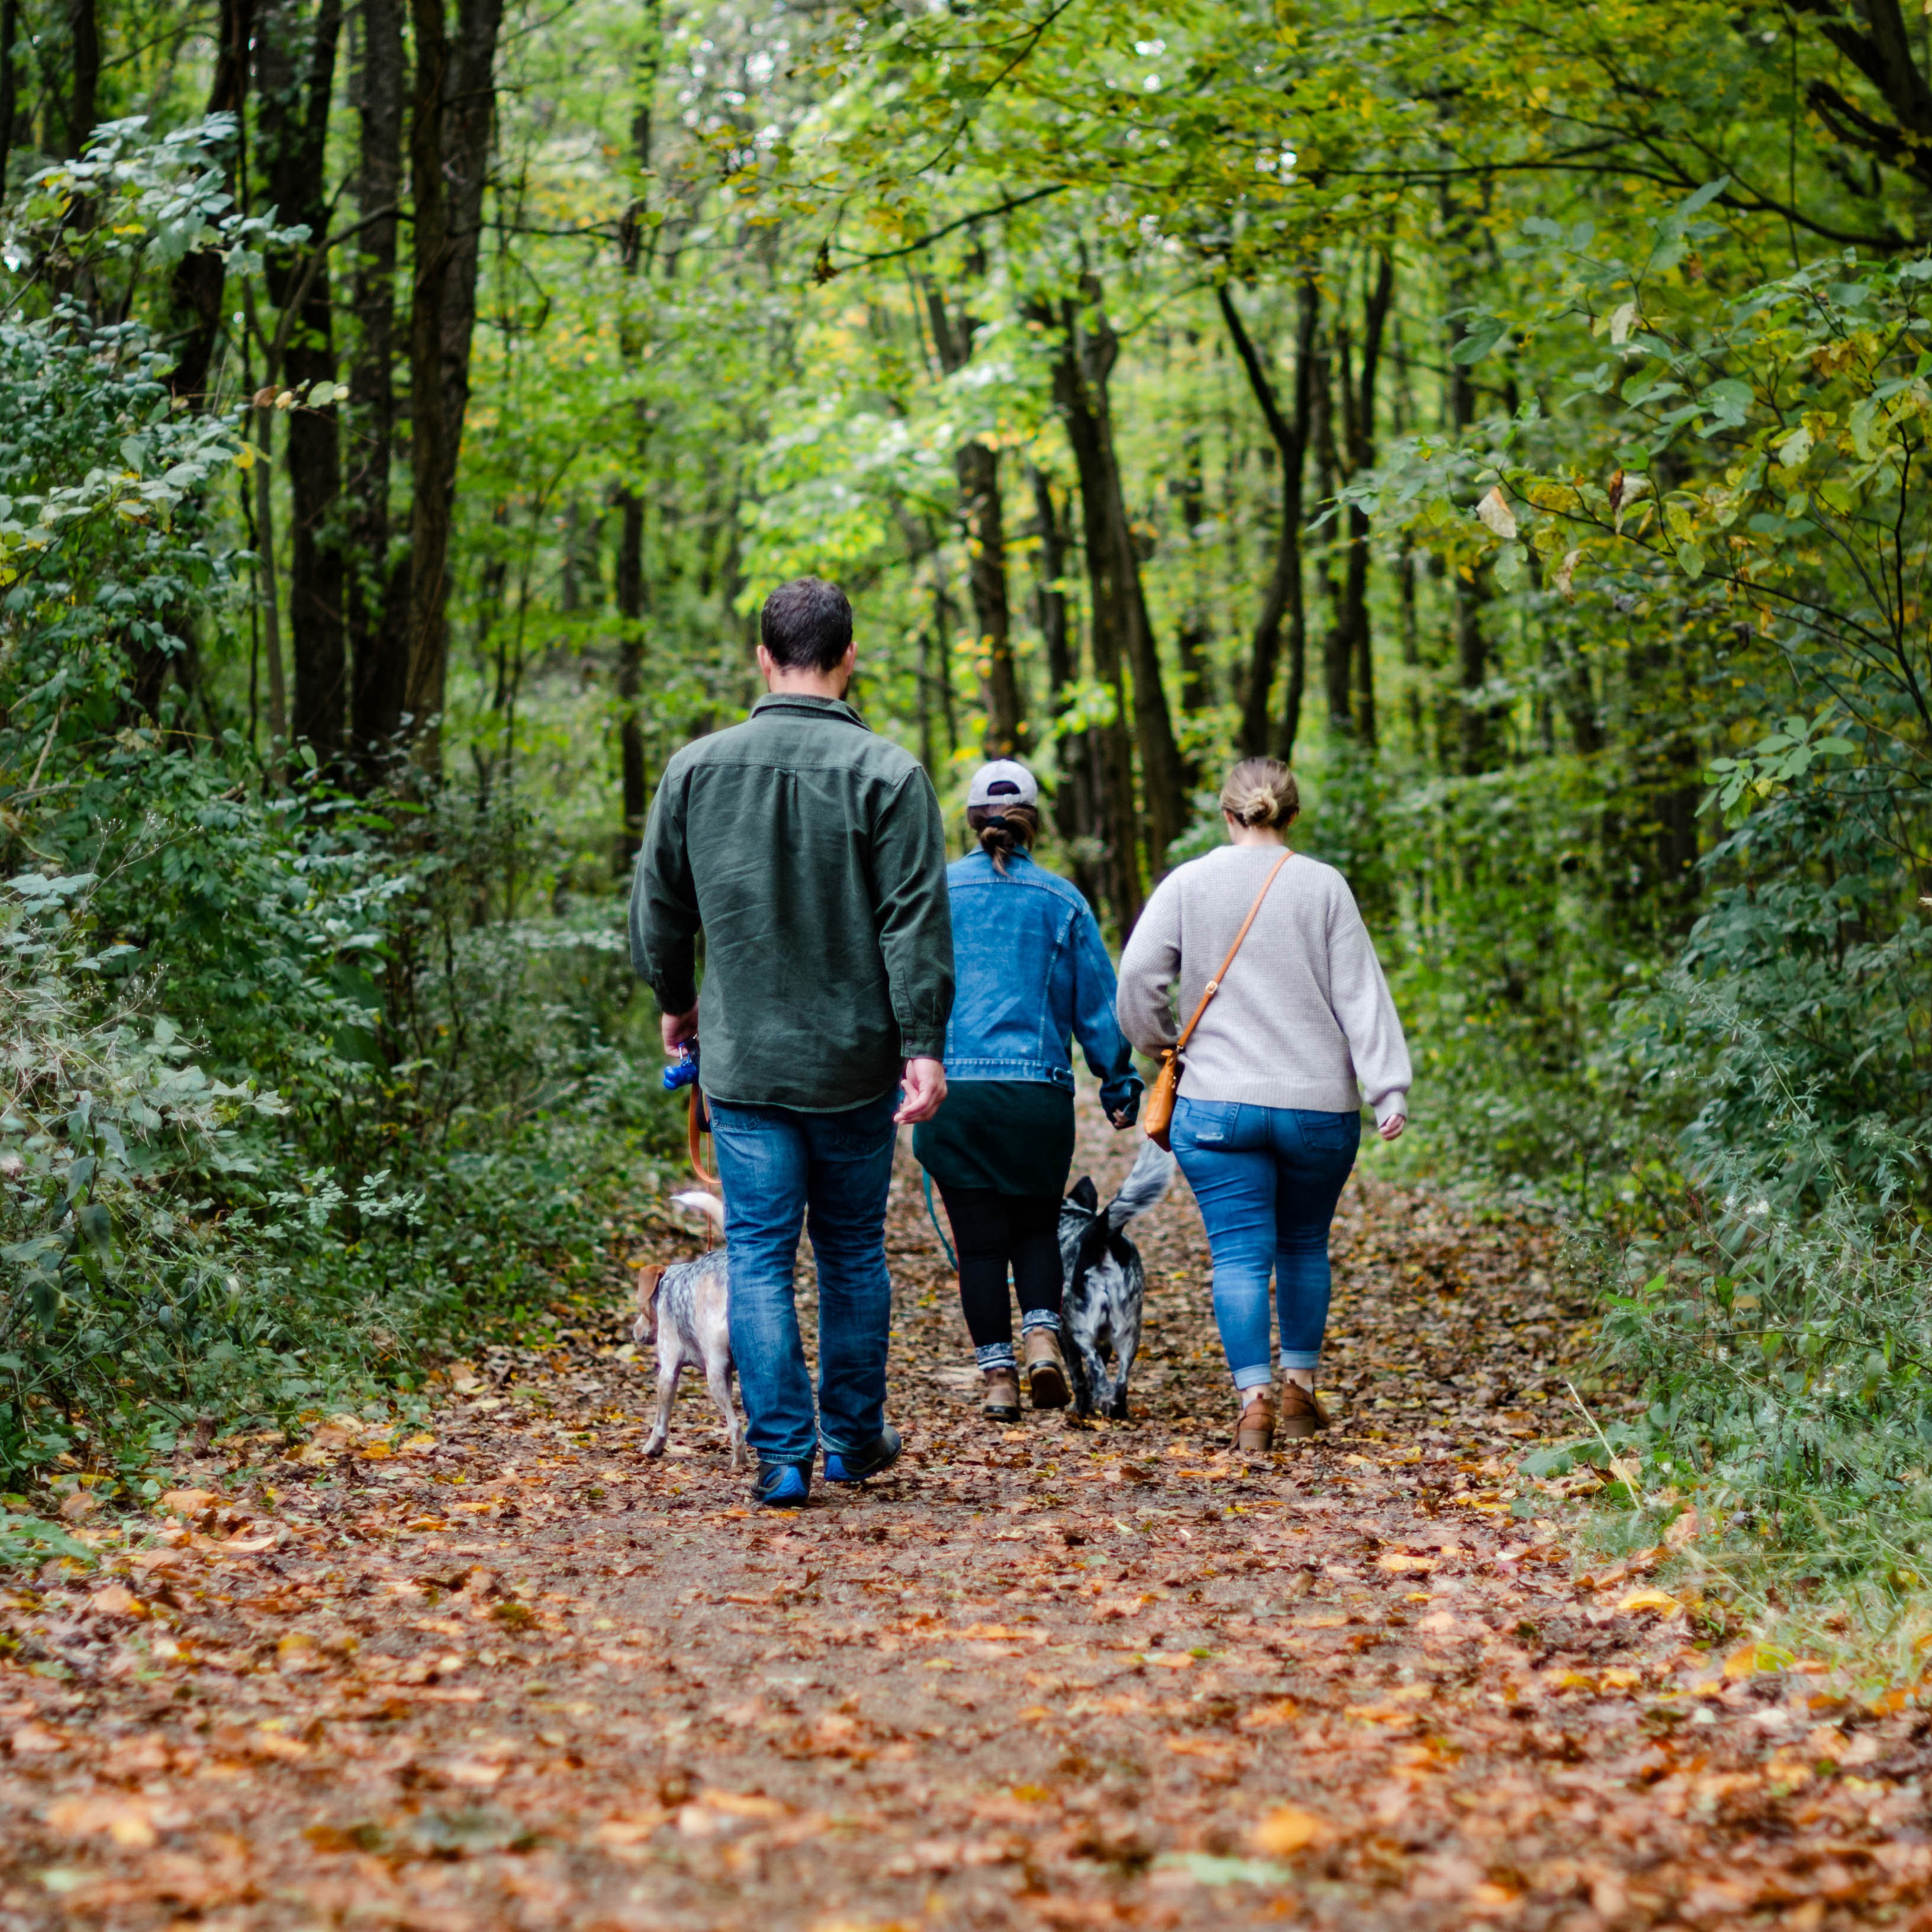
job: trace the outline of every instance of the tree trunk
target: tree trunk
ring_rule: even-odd
[[[616,493],[621,519],[615,588],[620,627],[616,692],[619,709],[622,827],[616,868],[620,878],[628,874],[641,844],[647,804],[647,778],[641,704],[645,647],[645,501],[640,490],[628,483]],[[662,53],[658,0],[650,0],[646,9],[646,39],[638,65],[638,91],[631,126],[634,152],[640,173],[640,194],[627,209],[620,230],[621,265],[626,284],[627,311],[620,328],[620,350],[634,370],[643,349],[642,332],[635,315],[636,284],[644,256],[646,207],[644,190],[651,165],[655,93]],[[634,404],[638,468],[644,470],[650,432],[641,398]]]
[[[1491,754],[1490,709],[1482,696],[1487,679],[1486,642],[1482,621],[1483,586],[1460,569],[1451,573],[1451,637],[1461,700],[1459,739],[1459,766],[1464,776],[1476,776],[1489,769]],[[1448,388],[1451,428],[1457,435],[1468,427],[1474,418],[1474,387],[1466,365],[1451,363]]]
[[[64,122],[62,154],[68,158],[80,156],[96,122],[101,53],[96,0],[68,0],[66,10],[68,28],[68,87],[60,104]]]
[[[955,453],[955,466],[968,555],[968,584],[977,632],[977,656],[984,665],[982,686],[986,723],[983,746],[988,758],[1017,758],[1026,747],[1024,705],[1012,656],[998,454],[996,448],[976,437],[962,442]],[[927,305],[941,367],[950,376],[968,362],[977,320],[962,306],[956,315],[950,311],[943,292],[928,285],[926,290]]]
[[[1183,618],[1175,634],[1181,675],[1180,704],[1184,714],[1198,713],[1212,702],[1207,651],[1211,628],[1201,562],[1205,510],[1202,434],[1199,422],[1190,415],[1182,434],[1180,472],[1169,488],[1178,502],[1188,543],[1188,580]],[[1199,782],[1198,760],[1185,761],[1183,780],[1190,788]]]
[[[1460,698],[1457,735],[1459,770],[1467,776],[1489,770],[1492,754],[1491,709],[1483,697],[1488,674],[1486,641],[1482,621],[1487,572],[1484,568],[1471,577],[1458,569],[1450,573],[1450,639]],[[1452,270],[1447,290],[1448,309],[1456,312],[1465,307],[1468,296],[1454,266],[1466,257],[1473,222],[1467,212],[1454,208],[1446,188],[1442,194],[1442,212]],[[1454,360],[1453,347],[1463,331],[1452,326],[1447,398],[1451,432],[1458,439],[1474,421],[1475,397],[1470,365]]]
[[[20,32],[19,0],[0,0],[0,194],[5,190],[7,166],[12,148],[15,123],[18,113],[18,77],[14,51]]]
[[[1067,533],[1048,479],[1038,468],[1029,469],[1040,547],[1036,605],[1046,658],[1050,711],[1057,718],[1072,707],[1078,670],[1063,584],[1066,566]],[[1096,820],[1097,735],[1090,730],[1059,734],[1054,740],[1059,780],[1054,800],[1054,824],[1060,838],[1070,848],[1074,880],[1096,909],[1104,896],[1104,884],[1090,856]]]
[[[214,349],[221,336],[224,321],[225,266],[222,254],[212,249],[189,252],[176,266],[172,280],[172,304],[184,324],[176,368],[167,380],[176,396],[204,400]],[[239,189],[242,145],[241,122],[248,89],[254,21],[254,0],[219,0],[216,56],[208,97],[207,114],[232,114],[237,117],[236,137],[228,146],[224,160],[224,185],[232,196]]]
[[[1322,638],[1322,664],[1328,730],[1331,740],[1346,742],[1354,736],[1349,688],[1352,641],[1347,632],[1344,594],[1336,575],[1337,545],[1332,520],[1325,525],[1320,538],[1316,568],[1328,610],[1328,622]],[[1346,392],[1350,344],[1345,319],[1339,315],[1314,346],[1310,438],[1316,465],[1317,506],[1331,509],[1337,487],[1338,461],[1334,408],[1339,364],[1342,389]]]
[[[1110,427],[1103,413],[1106,377],[1118,345],[1102,318],[1097,340],[1080,326],[1080,305],[1070,298],[1057,314],[1050,308],[1030,311],[1059,333],[1052,375],[1055,400],[1074,452],[1079,476],[1084,541],[1091,607],[1091,656],[1095,677],[1114,694],[1115,714],[1112,722],[1093,727],[1096,770],[1095,832],[1103,844],[1107,896],[1121,932],[1130,930],[1144,902],[1123,647],[1130,621],[1124,607],[1130,594],[1122,582],[1123,556],[1132,572],[1132,596],[1138,596],[1138,580],[1112,459]]]
[[[414,200],[413,294],[410,339],[412,515],[404,711],[421,761],[432,771],[440,764],[440,720],[447,668],[448,566],[457,466],[466,406],[484,194],[494,118],[494,64],[504,0],[456,0],[456,33],[449,34],[442,0],[411,0],[417,64],[410,140],[411,182]]]
[[[1372,749],[1378,742],[1378,726],[1367,588],[1370,559],[1369,518],[1359,506],[1351,504],[1346,516],[1348,540],[1343,588],[1345,626],[1352,660],[1354,724],[1360,742]],[[1394,278],[1392,262],[1385,254],[1378,259],[1376,279],[1365,299],[1360,373],[1351,391],[1344,363],[1346,458],[1349,482],[1371,470],[1375,462],[1376,388],[1384,334],[1392,299]]]
[[[1312,278],[1304,277],[1298,286],[1297,337],[1292,415],[1284,416],[1261,358],[1226,285],[1216,291],[1223,317],[1279,455],[1282,477],[1281,510],[1274,563],[1253,636],[1248,675],[1243,692],[1240,748],[1245,757],[1272,754],[1292,763],[1306,682],[1306,639],[1300,542],[1303,515],[1303,480],[1312,406],[1316,340],[1319,313],[1318,292]],[[1288,626],[1288,664],[1287,688],[1279,730],[1270,734],[1269,710],[1286,619]]]
[[[260,145],[268,195],[284,220],[308,226],[309,242],[293,250],[274,252],[266,265],[268,291],[278,307],[297,311],[281,319],[286,344],[279,377],[293,389],[335,377],[327,232],[331,212],[324,175],[329,114],[342,16],[341,0],[320,0],[304,33],[297,0],[277,0],[266,13],[259,51],[258,85],[263,105]],[[290,488],[290,624],[295,670],[291,736],[308,741],[324,768],[334,766],[342,751],[346,684],[343,550],[334,525],[340,483],[337,420],[333,410],[297,408],[289,412],[286,464]]]
[[[395,298],[406,68],[400,0],[362,0],[362,65],[356,80],[361,140],[356,191],[362,230],[358,238],[351,299],[358,339],[352,372],[347,526],[350,552],[346,589],[346,628],[352,658],[352,733],[357,756],[370,761],[398,735],[404,706],[406,662],[402,648],[407,590],[407,559],[391,560],[390,480],[397,421],[394,365],[396,348]]]

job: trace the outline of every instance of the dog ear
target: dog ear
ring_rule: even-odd
[[[640,1317],[647,1321],[655,1320],[655,1300],[667,1268],[662,1264],[645,1264],[637,1270],[636,1300]]]
[[[1066,1196],[1067,1200],[1090,1214],[1098,1212],[1100,1204],[1097,1190],[1090,1177],[1084,1174]]]

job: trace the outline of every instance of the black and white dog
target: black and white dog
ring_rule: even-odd
[[[1129,1222],[1157,1204],[1169,1185],[1176,1165],[1172,1154],[1148,1139],[1119,1192],[1102,1209],[1092,1178],[1083,1175],[1062,1203],[1058,1231],[1064,1273],[1063,1342],[1072,1376],[1076,1413],[1124,1419],[1127,1416],[1128,1382],[1141,1335],[1146,1274],[1138,1250],[1124,1232]]]
[[[734,1366],[730,1347],[726,1252],[721,1246],[688,1262],[642,1267],[638,1271],[637,1312],[632,1335],[638,1346],[656,1341],[658,1414],[641,1453],[652,1458],[664,1454],[678,1378],[686,1364],[696,1366],[704,1374],[710,1394],[726,1424],[734,1467],[743,1468],[748,1460],[731,1389]],[[704,1216],[722,1234],[724,1204],[710,1193],[694,1190],[672,1197],[674,1203]]]

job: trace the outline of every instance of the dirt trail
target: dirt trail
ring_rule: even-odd
[[[1340,1290],[1327,1382],[1345,1418],[1330,1437],[1262,1460],[1225,1453],[1229,1403],[1207,1301],[1205,1252],[1184,1190],[1140,1228],[1152,1282],[1134,1421],[1081,1430],[1054,1417],[994,1433],[978,1418],[957,1308],[909,1168],[894,1190],[894,1412],[909,1452],[892,1479],[778,1517],[748,1511],[701,1392],[686,1389],[664,1462],[641,1462],[648,1368],[622,1356],[616,1291],[550,1355],[489,1358],[412,1438],[328,1424],[262,1478],[272,1445],[219,1447],[180,1471],[187,1514],[102,1540],[100,1574],[48,1569],[5,1600],[0,1665],[0,1926],[477,1928],[915,1928],[1276,1923],[1426,1928],[1924,1923],[1932,1847],[1912,1713],[1875,1717],[1822,1674],[1765,1672],[1694,1648],[1686,1615],[1637,1569],[1583,1580],[1511,1459],[1549,1426],[1580,1313],[1555,1302],[1546,1237],[1516,1225],[1477,1223],[1427,1193],[1352,1181],[1336,1237]],[[1132,1149],[1111,1138],[1084,1150],[1099,1178],[1116,1180]]]

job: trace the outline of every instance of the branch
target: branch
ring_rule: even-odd
[[[820,259],[832,274],[838,272],[828,260],[832,246],[861,262],[883,262],[918,253],[958,230],[994,218],[1065,191],[1070,184],[1059,183],[1013,197],[994,206],[971,212],[925,235],[916,241],[892,250],[876,253],[858,250],[827,242],[820,252]]]

